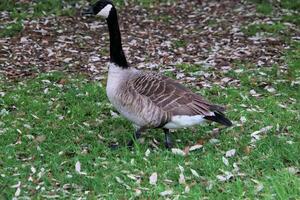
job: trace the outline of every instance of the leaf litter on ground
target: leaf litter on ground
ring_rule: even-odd
[[[282,38],[261,34],[250,37],[246,36],[242,30],[244,26],[253,22],[256,24],[279,20],[272,17],[264,17],[255,13],[255,5],[242,2],[229,2],[191,1],[187,4],[183,1],[171,3],[167,6],[158,6],[148,9],[142,9],[138,6],[129,5],[120,10],[120,22],[124,45],[130,64],[139,68],[159,71],[163,73],[172,72],[182,82],[193,86],[211,88],[217,85],[223,88],[242,87],[242,84],[238,78],[227,75],[232,72],[238,75],[247,75],[249,68],[236,69],[235,63],[239,62],[256,64],[259,76],[266,78],[270,74],[260,70],[274,67],[285,68],[282,57],[284,51],[291,45]],[[108,34],[98,30],[106,28],[105,22],[85,19],[78,16],[70,17],[65,17],[49,15],[33,20],[25,20],[22,34],[11,37],[0,39],[0,70],[6,77],[15,78],[34,76],[40,73],[56,70],[68,72],[83,72],[96,80],[105,80],[107,68],[103,63],[109,61],[107,38]],[[275,85],[268,83],[263,85],[247,90],[249,94],[244,94],[245,111],[264,113],[264,108],[247,106],[250,95],[258,99],[266,95],[264,90],[277,96],[278,89]],[[223,171],[216,179],[222,182],[228,182],[236,176],[242,176],[239,167],[240,163],[236,161],[232,165],[234,169],[230,171]],[[132,179],[137,185],[142,183],[142,177],[133,172],[127,173],[125,177],[116,176],[116,182],[122,185],[127,189],[136,188],[126,182],[126,178]],[[264,134],[271,130],[272,126],[263,127],[251,134],[251,143],[244,150],[245,154],[249,155],[253,148],[252,144],[261,139]],[[183,171],[180,167],[179,177],[176,171],[176,178],[171,180],[160,174],[162,181],[169,186],[176,183],[189,183],[190,178],[184,176]],[[191,151],[202,148],[203,142],[195,145],[172,149],[173,153],[186,157]],[[35,173],[39,182],[46,176],[52,176],[48,168],[35,166],[36,170],[31,169],[32,177]],[[229,153],[219,152],[227,170],[233,161],[232,156],[240,157],[229,149]],[[68,195],[71,189],[81,192],[79,184],[61,184],[60,189]],[[158,16],[165,13],[170,14],[170,22],[164,23],[158,19],[149,19],[157,9]],[[17,196],[21,195],[28,189],[28,185],[22,182],[16,189],[13,195]],[[209,143],[218,148],[225,143],[219,137],[209,139]],[[176,193],[175,189],[166,188],[159,194],[165,198]],[[241,127],[251,123],[251,117],[246,113],[244,117],[240,117]],[[279,103],[280,107],[285,108],[297,103],[297,99],[290,99],[290,101]],[[55,191],[55,187],[43,187],[44,182],[40,182],[37,191]],[[81,174],[81,163],[77,161],[70,171]],[[145,157],[149,160],[158,147],[158,143],[154,142],[155,151],[145,150]],[[0,110],[0,117],[11,115],[12,111],[8,107]],[[46,132],[41,137],[34,135],[37,144],[45,142]],[[292,174],[299,174],[299,169],[295,167],[287,167],[287,171]],[[16,128],[19,135],[27,135],[30,140],[30,134],[22,128]],[[13,19],[0,10],[1,16],[7,16],[0,21],[6,23]],[[67,83],[61,79],[54,84],[61,89]],[[198,172],[202,175],[203,171],[190,169],[195,178],[200,178]],[[139,187],[135,192],[137,196],[150,189]],[[287,27],[287,31],[296,38],[298,31]],[[51,94],[52,89],[48,85],[43,91],[45,95]],[[207,180],[207,189],[211,190],[215,183]],[[33,113],[32,117],[37,120],[42,120],[43,116]],[[264,191],[262,185],[257,183],[256,192]],[[291,81],[291,88],[299,83],[299,78]],[[0,97],[5,97],[10,92],[5,90],[0,92]],[[82,121],[86,129],[91,128],[90,123]],[[20,144],[25,142],[19,137],[14,143]],[[57,115],[57,119],[65,120],[65,115]],[[188,64],[188,71],[181,66],[182,63]],[[191,188],[186,185],[184,190],[187,194]],[[55,195],[42,195],[46,198],[55,197]],[[45,85],[52,84],[50,80],[45,80]],[[71,172],[66,176],[71,178],[75,176]],[[119,117],[112,110],[111,116]],[[155,184],[161,186],[156,177]],[[196,66],[196,69],[190,72],[192,66]],[[43,149],[42,144],[35,149]],[[25,158],[21,162],[31,162]],[[110,167],[106,162],[103,167]],[[216,20],[215,24],[211,24],[212,20]],[[187,30],[187,32],[181,32],[177,30]],[[65,155],[62,150],[60,155]],[[81,93],[78,97],[85,95]],[[290,143],[294,142],[291,138]],[[219,130],[215,131],[219,134]]]

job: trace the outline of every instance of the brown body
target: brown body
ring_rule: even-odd
[[[214,117],[216,112],[222,114],[223,108],[209,103],[200,96],[173,80],[167,77],[151,72],[139,71],[133,68],[127,69],[123,69],[113,64],[110,63],[107,86],[107,94],[109,99],[116,109],[125,117],[140,127],[163,127],[172,121],[173,117],[178,116],[184,116],[189,117],[198,116],[197,120],[193,120],[196,122],[201,122],[200,117],[205,120],[205,117]],[[194,123],[189,123],[185,126],[183,125],[173,128],[180,128],[195,125]]]
[[[110,44],[110,60],[107,87],[107,95],[110,101],[117,110],[126,118],[135,124],[138,128],[133,137],[135,139],[139,138],[142,131],[148,128],[163,128],[165,135],[165,141],[166,147],[171,148],[171,140],[169,136],[169,129],[180,128],[192,126],[199,124],[207,120],[215,121],[230,127],[231,123],[223,114],[224,108],[210,103],[177,82],[165,76],[153,72],[139,71],[129,66],[122,48],[121,37],[118,22],[117,11],[111,1],[107,0],[99,0],[91,7],[83,13],[98,15],[105,17],[108,25]],[[133,146],[133,139],[128,144],[128,146]]]

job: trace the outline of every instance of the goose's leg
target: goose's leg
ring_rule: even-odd
[[[164,127],[163,131],[164,129],[165,137],[165,146],[166,148],[171,149],[173,145],[172,142],[171,135],[169,129],[165,129]]]
[[[138,128],[134,134],[133,135],[133,139],[130,140],[127,145],[129,147],[133,147],[134,141],[138,140],[140,137],[143,130],[143,128]]]

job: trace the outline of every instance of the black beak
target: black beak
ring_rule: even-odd
[[[87,8],[82,11],[81,15],[84,16],[89,16],[94,15],[93,6],[92,8],[91,6]]]

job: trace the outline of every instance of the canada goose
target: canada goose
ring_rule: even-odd
[[[108,0],[100,0],[83,13],[86,14],[100,15],[106,19],[109,31],[110,41],[110,59],[107,84],[106,90],[109,100],[112,104],[120,113],[123,116],[129,120],[138,127],[132,138],[137,140],[143,131],[149,128],[163,128],[165,135],[165,146],[170,149],[172,145],[169,129],[174,129],[188,127],[200,124],[206,120],[215,121],[227,126],[232,126],[231,121],[224,116],[224,108],[220,106],[212,104],[174,80],[165,76],[152,72],[138,70],[129,66],[122,48],[121,37],[118,22],[117,12],[112,2]],[[127,145],[132,146],[134,141],[132,139]]]

